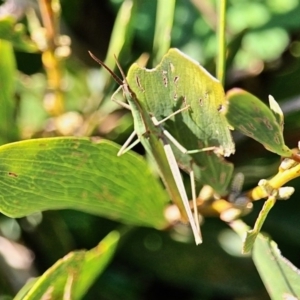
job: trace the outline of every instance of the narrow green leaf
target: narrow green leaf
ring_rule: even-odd
[[[224,111],[226,106],[224,92],[221,84],[196,62],[185,55],[176,49],[170,49],[161,62],[156,68],[151,70],[140,68],[137,64],[133,64],[129,70],[127,79],[130,87],[136,94],[138,99],[146,105],[147,111],[151,113],[159,120],[163,119],[179,109],[190,105],[190,109],[176,115],[163,124],[164,128],[170,132],[176,140],[188,150],[201,149],[205,147],[217,146],[221,148],[226,156],[234,152],[234,146],[225,116]],[[209,184],[218,192],[223,194],[226,189],[232,173],[233,166],[217,156],[213,153],[204,152],[190,155],[180,153],[175,147],[172,147],[179,165],[185,169],[193,168],[198,175],[196,179],[201,181],[204,184]],[[221,167],[223,180],[219,180],[221,175],[219,171]]]
[[[250,252],[261,229],[263,225],[268,214],[274,205],[277,199],[271,196],[266,200],[262,209],[260,212],[253,229],[248,231],[247,232],[245,240],[243,244],[243,253],[247,253]]]
[[[37,211],[60,209],[74,209],[109,218],[129,224],[161,228],[165,226],[164,209],[168,199],[167,195],[159,183],[152,175],[145,161],[139,156],[130,152],[120,157],[115,156],[120,148],[111,142],[103,140],[97,143],[84,138],[49,138],[24,141],[5,145],[0,148],[0,211],[11,217],[22,217]]]
[[[30,52],[36,52],[39,50],[38,49],[34,42],[30,40],[26,34],[26,29],[24,25],[20,23],[16,24],[14,19],[11,17],[5,17],[7,18],[2,18],[0,21],[0,39],[6,40],[12,43],[14,47],[15,47],[23,51]]]
[[[174,0],[164,1],[166,0],[158,0],[157,3],[156,16],[156,20],[154,36],[153,47],[153,52],[155,56],[154,63],[155,64],[159,63],[163,56],[168,50],[170,46],[171,42],[171,32],[174,18],[175,6],[176,1]]]
[[[24,286],[19,290],[17,294],[13,299],[14,300],[23,300],[24,298],[27,294],[37,281],[40,278],[36,277],[38,278],[33,278],[28,280]]]
[[[14,117],[15,113],[15,98],[14,100],[15,86],[16,64],[12,45],[10,42],[6,41],[0,39],[0,145],[5,143],[14,141],[18,139],[18,132],[16,124],[16,121]]]
[[[138,1],[128,0],[123,1],[119,10],[115,21],[113,30],[111,36],[109,46],[106,57],[105,64],[112,69],[114,69],[116,65],[115,61],[115,57],[122,59],[121,52],[125,50],[125,52],[132,41],[135,17],[135,14],[137,2]]]
[[[276,243],[269,238],[261,234],[259,234],[253,249],[253,260],[265,286],[272,300],[293,299],[300,299],[300,270],[295,267],[292,263],[282,256]],[[292,298],[288,298],[289,295]]]
[[[241,89],[235,89],[230,90],[227,94],[227,98],[229,105],[226,116],[230,125],[244,134],[258,141],[268,150],[282,156],[289,157],[292,155],[292,151],[285,145],[283,135],[283,128],[282,122],[279,122],[278,114],[274,115],[273,111],[269,108],[261,101],[253,95]],[[275,107],[272,103],[272,109]]]
[[[94,248],[88,251],[75,251],[70,253],[63,258],[59,260],[40,277],[36,280],[27,293],[21,297],[17,295],[17,299],[27,300],[54,299],[81,299],[96,279],[104,270],[114,255],[119,239],[119,233],[114,231],[108,235]]]
[[[96,279],[105,269],[111,260],[116,250],[120,237],[119,232],[115,231],[109,233],[98,245],[98,246],[89,251],[86,252],[84,262],[80,270],[80,277],[77,282],[74,286],[76,298],[82,298],[88,290],[92,285]]]
[[[105,64],[112,70],[116,69],[116,56],[120,61],[127,60],[130,55],[131,44],[133,39],[133,35],[135,27],[135,18],[137,9],[138,1],[136,0],[126,0],[122,2],[115,20],[113,29],[111,35],[109,44],[105,60]],[[115,103],[110,101],[110,97],[112,90],[115,86],[115,82],[106,70],[102,69],[100,71],[103,86],[102,95],[107,101],[103,101],[100,98],[100,105],[97,109],[101,108],[102,113],[109,113],[113,109],[115,109]]]

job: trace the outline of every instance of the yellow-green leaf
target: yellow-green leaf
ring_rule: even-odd
[[[97,143],[85,138],[46,138],[19,142],[5,145],[0,148],[0,211],[4,214],[11,217],[22,217],[37,211],[65,209],[74,209],[105,217],[129,224],[161,228],[165,226],[164,209],[168,200],[167,195],[156,178],[154,178],[145,161],[139,156],[133,153],[127,153],[121,157],[116,157],[119,147],[112,142],[101,140]]]

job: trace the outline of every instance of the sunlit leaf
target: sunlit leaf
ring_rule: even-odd
[[[128,153],[121,157],[116,157],[119,147],[110,142],[103,140],[97,143],[84,138],[49,138],[24,141],[5,145],[0,148],[0,211],[9,217],[22,217],[37,211],[60,209],[74,209],[109,218],[130,224],[160,228],[165,226],[164,209],[168,199],[166,194],[159,183],[150,172],[146,163],[139,155]]]
[[[278,154],[279,155],[288,157],[291,156],[292,152],[284,143],[282,123],[277,112],[276,114],[261,101],[253,95],[243,90],[234,88],[227,93],[227,98],[229,105],[226,117],[231,126],[240,131],[244,134],[258,141],[268,150]],[[273,103],[272,106],[274,108]]]

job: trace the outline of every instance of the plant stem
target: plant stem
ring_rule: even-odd
[[[56,50],[58,46],[58,40],[60,35],[59,30],[60,4],[58,0],[39,0],[38,4],[39,4],[43,25],[46,31],[45,35],[47,46],[43,51],[42,56],[42,61],[47,75],[48,87],[49,91],[45,97],[45,107],[48,112],[53,116],[57,116],[61,115],[64,111],[64,94],[62,88],[62,69],[63,69],[61,60],[56,54]]]

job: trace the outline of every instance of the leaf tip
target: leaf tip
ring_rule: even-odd
[[[269,95],[269,104],[270,108],[275,115],[276,117],[277,115],[279,120],[279,124],[282,128],[283,127],[283,123],[284,119],[283,113],[278,103],[272,95]]]

